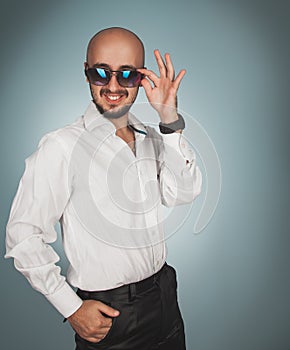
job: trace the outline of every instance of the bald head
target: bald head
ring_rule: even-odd
[[[144,67],[144,45],[138,36],[134,33],[126,29],[118,27],[112,27],[100,31],[92,37],[88,45],[86,59],[89,66],[99,63],[108,63],[108,61],[114,62],[115,64],[120,66],[128,64],[129,61],[135,61],[136,67]]]

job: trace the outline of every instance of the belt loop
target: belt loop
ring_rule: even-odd
[[[129,298],[130,300],[134,300],[136,296],[136,285],[135,283],[131,283],[129,286]]]

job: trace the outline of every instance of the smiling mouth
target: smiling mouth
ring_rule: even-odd
[[[104,96],[107,102],[111,104],[116,104],[120,102],[124,97],[124,95],[116,94],[104,94]]]

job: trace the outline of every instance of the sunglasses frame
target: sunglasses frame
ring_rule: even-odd
[[[145,76],[145,75],[137,71],[138,68],[129,68],[121,70],[111,70],[110,68],[99,66],[101,67],[89,67],[87,66],[84,71],[85,71],[85,74],[90,83],[91,83],[96,86],[104,86],[108,85],[113,75],[116,75],[116,78],[119,85],[125,88],[133,88],[137,87],[141,85],[141,81]],[[136,71],[141,74],[141,77],[140,82],[138,85],[134,86],[125,86],[119,83],[118,74],[120,74],[125,71],[136,72]],[[90,70],[96,70],[98,69],[102,69],[109,75],[108,80],[109,81],[105,84],[104,85],[100,84],[97,85],[90,81],[87,71]],[[146,69],[146,67],[142,67],[142,69]]]

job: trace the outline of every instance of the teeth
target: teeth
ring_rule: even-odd
[[[115,96],[107,95],[108,98],[113,101],[117,100],[122,96],[117,95],[119,96]]]

